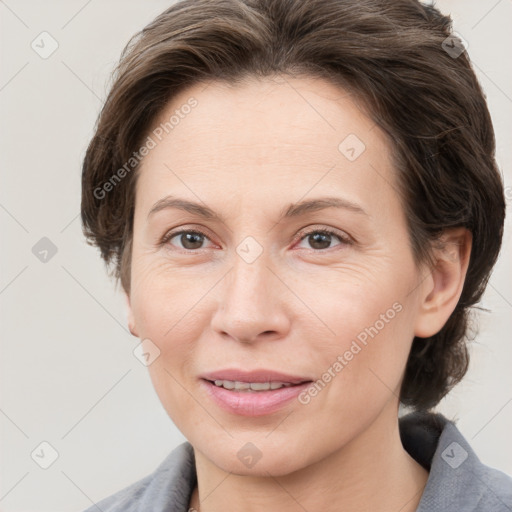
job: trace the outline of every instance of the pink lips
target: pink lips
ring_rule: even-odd
[[[306,377],[296,376],[270,370],[260,370],[246,371],[235,369],[225,369],[201,375],[201,378],[212,381],[217,380],[225,380],[247,382],[268,382],[272,381],[295,384],[310,381],[310,379]]]
[[[222,409],[231,413],[244,416],[260,416],[276,412],[296,397],[311,384],[311,379],[269,370],[244,371],[235,369],[226,369],[201,375],[200,384],[210,398]],[[278,389],[252,392],[225,389],[214,384],[214,380],[224,380],[254,383],[274,382],[289,383],[293,386],[283,387]]]

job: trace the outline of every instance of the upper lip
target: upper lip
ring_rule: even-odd
[[[289,383],[294,384],[298,384],[311,381],[310,378],[287,374],[273,370],[261,369],[247,371],[239,369],[225,369],[201,374],[201,378],[211,381],[220,380],[236,381],[254,383],[277,382]]]

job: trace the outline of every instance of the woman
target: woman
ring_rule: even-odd
[[[494,135],[487,107],[461,41],[450,33],[450,20],[435,9],[412,0],[183,0],[162,13],[127,45],[84,161],[82,208],[83,230],[121,281],[128,302],[130,332],[142,340],[141,352],[162,405],[188,441],[174,450],[152,474],[88,509],[108,511],[329,510],[360,511],[511,510],[512,478],[481,463],[453,422],[431,410],[467,371],[466,327],[471,306],[479,301],[500,250],[505,212],[503,185],[494,158]],[[414,411],[399,419],[400,404]]]

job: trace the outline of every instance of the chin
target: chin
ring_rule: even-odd
[[[308,458],[304,448],[305,443],[296,443],[288,442],[277,445],[264,439],[258,439],[256,435],[254,442],[237,438],[227,440],[223,443],[205,442],[193,446],[198,450],[212,463],[223,471],[242,476],[264,477],[273,476],[284,476],[299,470],[308,465]],[[204,450],[202,444],[205,444]],[[302,447],[298,448],[294,445]]]

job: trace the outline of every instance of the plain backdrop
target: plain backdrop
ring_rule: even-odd
[[[138,342],[127,330],[124,298],[107,276],[97,250],[85,244],[79,219],[81,162],[98,113],[106,94],[109,76],[127,40],[172,3],[167,0],[64,0],[60,1],[0,0],[0,168],[1,176],[0,199],[1,252],[0,281],[1,332],[0,473],[0,510],[7,512],[78,512],[153,471],[171,450],[185,440],[167,416],[154,391],[146,369],[132,353]],[[510,209],[512,202],[511,146],[512,124],[512,70],[508,53],[512,45],[512,4],[511,0],[437,1],[442,11],[453,15],[455,30],[464,37],[478,76],[487,96],[497,135],[497,158],[507,186],[508,215],[502,253],[482,303],[491,312],[479,314],[480,333],[471,346],[471,366],[465,380],[435,409],[458,421],[458,426],[483,462],[512,475],[512,383],[511,362],[512,294]],[[57,45],[56,50],[46,58],[40,56]],[[56,459],[46,470],[40,467]]]

